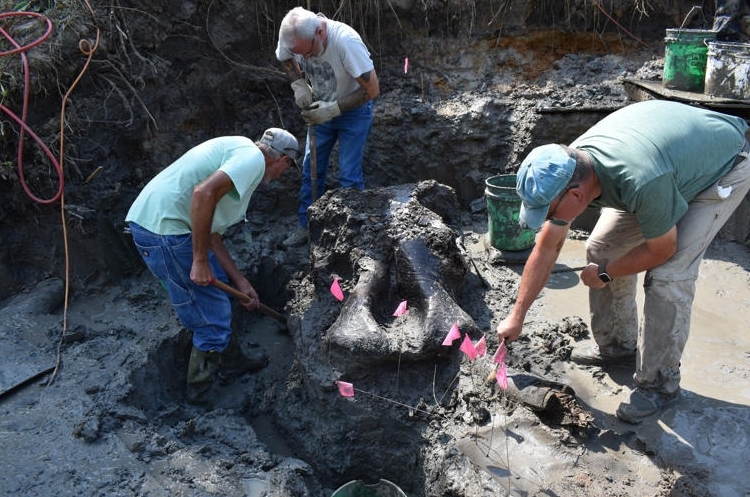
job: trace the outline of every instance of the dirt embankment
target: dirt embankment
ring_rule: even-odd
[[[290,103],[290,90],[273,56],[279,19],[295,4],[288,2],[148,2],[130,1],[104,8],[77,2],[56,2],[44,13],[51,21],[52,35],[26,52],[29,64],[28,125],[57,156],[62,140],[66,212],[72,283],[78,288],[96,281],[116,280],[133,269],[128,240],[120,237],[123,216],[142,184],[191,145],[213,136],[236,133],[256,137],[268,126],[285,126],[302,138],[305,127]],[[351,24],[362,33],[375,61],[383,89],[365,164],[366,182],[373,187],[433,178],[456,189],[463,206],[482,195],[484,178],[513,167],[530,144],[562,129],[570,136],[597,116],[586,116],[580,125],[567,118],[561,128],[535,129],[541,107],[613,107],[626,100],[616,78],[633,73],[643,60],[660,55],[664,26],[671,26],[690,9],[689,2],[671,2],[669,10],[628,0],[600,2],[501,2],[497,5],[453,0],[448,2],[318,3],[312,7]],[[63,278],[65,245],[57,202],[47,205],[32,201],[22,186],[41,199],[53,198],[59,184],[52,162],[29,135],[25,135],[23,182],[19,180],[16,162],[19,127],[10,121],[2,145],[0,226],[5,238],[0,254],[0,299],[52,274]],[[23,64],[19,55],[3,56],[3,106],[20,116],[23,109]],[[20,46],[32,45],[43,37],[48,26],[37,17],[7,17],[1,21]],[[286,215],[294,212],[296,178],[289,178],[283,189],[258,192],[259,204]],[[63,96],[71,89],[65,110],[66,127],[59,127]],[[83,51],[95,48],[89,66]],[[5,2],[2,10],[12,12],[16,4]]]

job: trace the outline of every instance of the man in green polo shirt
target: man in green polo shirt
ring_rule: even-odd
[[[750,162],[748,158],[747,123],[741,118],[675,102],[654,100],[631,104],[607,116],[568,146],[554,144],[537,147],[523,160],[517,175],[517,192],[522,200],[520,222],[533,229],[542,227],[524,270],[514,310],[497,326],[498,339],[514,340],[520,335],[527,310],[546,283],[573,220],[590,206],[603,208],[587,243],[587,267],[581,271],[581,281],[588,286],[592,331],[597,347],[575,347],[570,359],[580,364],[635,363],[635,387],[628,400],[618,406],[617,417],[636,424],[680,397],[680,359],[689,334],[691,309],[700,262],[708,245],[750,189]],[[645,300],[640,327],[636,302],[637,274],[645,270]]]

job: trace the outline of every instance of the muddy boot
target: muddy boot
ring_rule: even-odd
[[[596,366],[617,365],[635,365],[636,361],[636,350],[623,348],[617,345],[610,346],[605,352],[597,344],[578,344],[573,347],[570,357],[571,361],[580,365],[592,365]]]
[[[189,361],[187,375],[187,397],[189,402],[196,403],[201,403],[205,398],[205,394],[209,391],[213,384],[219,368],[221,356],[219,353],[211,351],[202,351],[193,346]]]
[[[256,344],[252,345],[249,351],[245,352],[239,344],[230,342],[230,346],[226,349],[222,355],[222,363],[217,375],[220,384],[225,385],[246,373],[255,372],[260,370],[267,366],[269,361],[265,351]]]

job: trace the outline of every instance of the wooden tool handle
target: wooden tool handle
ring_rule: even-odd
[[[315,126],[311,124],[308,128],[310,147],[310,163],[311,185],[312,189],[311,193],[311,197],[313,204],[316,200],[318,195],[317,179],[317,154],[316,141]]]
[[[221,281],[216,279],[212,279],[211,282],[213,285],[234,296],[244,301],[248,300],[251,298],[245,294],[231,286]]]
[[[213,279],[211,282],[213,285],[234,296],[241,300],[246,301],[250,299],[249,296],[229,285],[219,280]],[[285,324],[286,324],[286,320],[282,314],[259,302],[258,306],[258,310],[267,315]]]
[[[486,379],[486,384],[490,384],[496,381],[496,379],[499,367],[499,364],[495,364],[492,370],[488,375]]]

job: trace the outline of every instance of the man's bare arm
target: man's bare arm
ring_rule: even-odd
[[[361,87],[337,101],[339,107],[342,112],[358,107],[369,101],[374,99],[378,96],[380,91],[379,86],[379,81],[374,69],[355,78]]]

